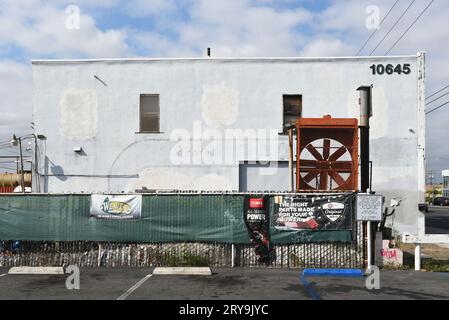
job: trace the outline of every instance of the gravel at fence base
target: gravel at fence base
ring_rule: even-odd
[[[168,266],[195,266],[232,267],[232,245],[215,243],[153,243],[143,244],[121,243],[106,243],[79,241],[73,242],[43,242],[25,241],[21,242],[3,241],[0,247],[0,267],[27,266],[58,266],[77,265],[81,267],[145,267]],[[359,245],[348,243],[309,243],[307,244],[283,245],[276,245],[274,249],[275,257],[271,267],[282,268],[303,268],[307,267],[320,268],[363,268],[363,248]],[[234,245],[234,266],[253,267],[266,267],[258,263],[253,247],[249,245]]]

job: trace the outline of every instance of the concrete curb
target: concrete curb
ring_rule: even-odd
[[[211,269],[208,267],[156,267],[153,272],[153,275],[197,275],[208,276],[212,275]]]
[[[63,267],[12,267],[8,272],[8,274],[24,274],[33,275],[51,275],[64,274],[64,270]]]

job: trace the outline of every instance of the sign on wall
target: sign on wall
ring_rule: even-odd
[[[357,221],[372,221],[377,222],[382,220],[383,200],[383,196],[373,195],[363,195],[359,194],[356,201]]]
[[[352,229],[353,195],[323,196],[314,197],[306,196],[276,196],[274,208],[274,225],[275,229],[288,231],[303,230],[348,230]]]
[[[251,242],[254,246],[256,255],[259,263],[269,263],[271,259],[269,232],[269,212],[268,208],[269,196],[245,196],[244,203],[244,219]]]
[[[91,195],[90,215],[96,218],[101,219],[140,219],[142,210],[142,195]]]

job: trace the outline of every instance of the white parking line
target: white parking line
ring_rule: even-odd
[[[12,267],[8,272],[8,274],[17,274],[36,275],[55,275],[64,274],[64,270],[63,267],[27,267],[21,266],[23,267]]]
[[[0,277],[6,276],[8,274],[1,274]]]
[[[118,298],[116,299],[119,300],[124,300],[138,288],[147,280],[152,276],[152,274],[148,274],[133,286],[130,288],[123,294]]]

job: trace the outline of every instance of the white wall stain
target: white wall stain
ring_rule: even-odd
[[[147,168],[139,173],[139,178],[128,185],[127,191],[132,192],[143,187],[150,189],[161,190],[205,190],[209,191],[232,190],[232,183],[228,177],[215,174],[207,174],[209,175],[198,176],[187,173],[179,172],[183,169],[165,168]]]
[[[219,191],[222,190],[230,191],[234,189],[233,184],[229,178],[225,176],[221,176],[216,174],[210,174],[197,178],[195,178],[195,184],[194,182],[195,190]]]
[[[205,85],[203,88],[203,92],[201,100],[202,116],[203,119],[208,126],[214,128],[220,128],[234,124],[237,118],[239,110],[239,91],[221,84],[222,85]]]
[[[61,114],[60,123],[60,131],[63,136],[67,138],[78,139],[90,139],[96,136],[97,122],[97,95],[95,90],[81,90],[71,89],[64,92],[60,101],[60,110]]]

